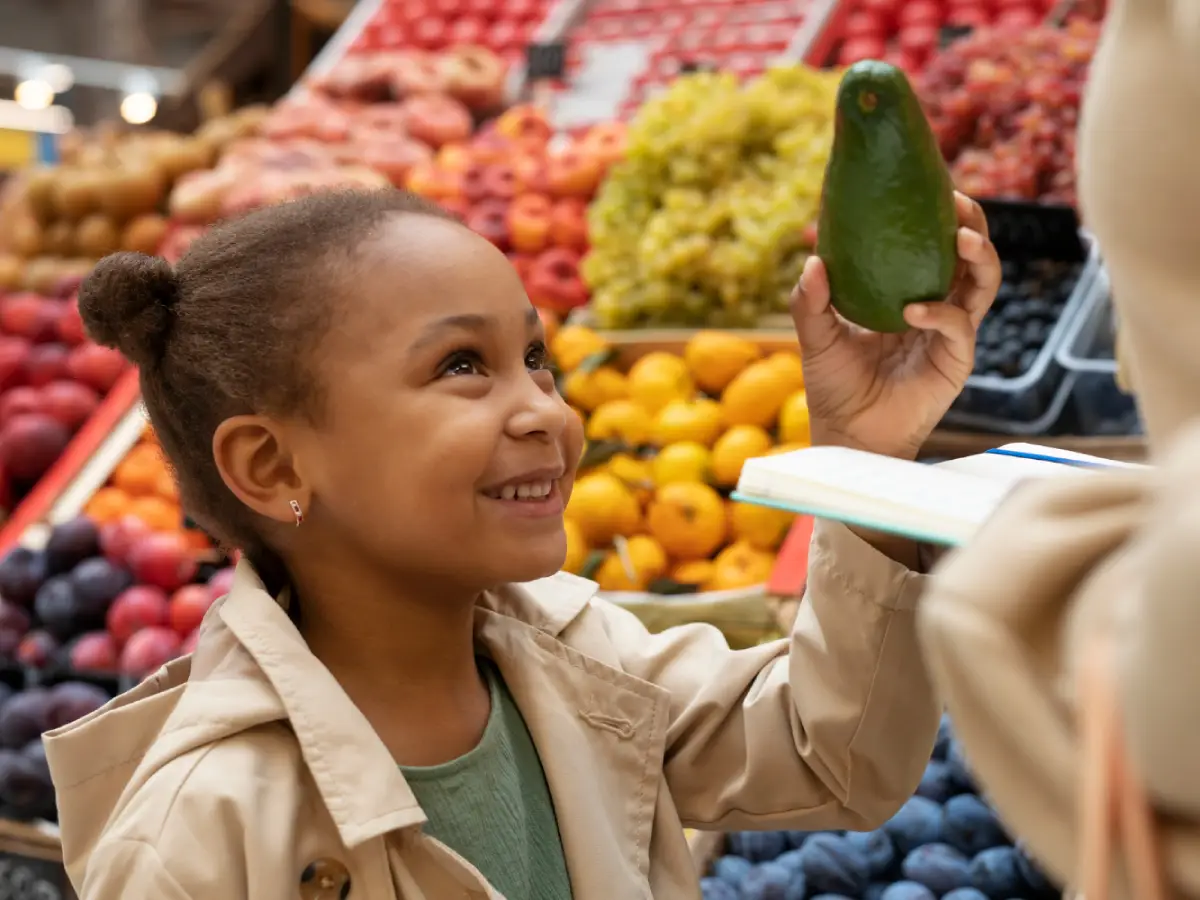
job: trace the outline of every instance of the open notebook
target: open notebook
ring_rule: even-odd
[[[905,461],[838,447],[816,447],[746,461],[733,499],[825,518],[939,544],[956,545],[966,541],[1019,481],[1042,477],[1085,477],[1104,468],[1140,466],[1031,444],[1013,443],[984,453],[931,465]]]

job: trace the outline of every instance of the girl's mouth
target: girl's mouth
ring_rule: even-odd
[[[483,496],[492,501],[504,514],[525,518],[561,517],[564,509],[563,495],[556,480],[538,480],[529,482],[511,483],[495,489],[483,491]]]
[[[551,495],[556,489],[556,482],[550,479],[545,479],[515,484],[511,483],[495,489],[485,491],[484,495],[492,499],[510,501],[543,501]]]

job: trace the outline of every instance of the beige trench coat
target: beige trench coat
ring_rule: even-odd
[[[595,584],[566,574],[488,594],[477,607],[477,643],[497,662],[538,746],[554,802],[575,900],[696,899],[700,888],[682,829],[872,828],[886,819],[913,793],[931,751],[940,712],[917,647],[913,606],[924,579],[891,562],[840,526],[819,525],[814,539],[809,588],[790,639],[742,651],[731,651],[716,628],[695,624],[652,636],[634,616],[594,597]],[[81,900],[436,900],[499,897],[468,862],[421,830],[424,816],[387,750],[332,677],[310,653],[289,618],[243,562],[230,594],[209,611],[197,651],[92,715],[46,737],[47,752],[58,793],[65,863]]]

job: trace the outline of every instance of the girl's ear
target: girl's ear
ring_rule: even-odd
[[[296,522],[293,501],[306,510],[309,504],[310,489],[298,471],[285,429],[277,422],[259,415],[241,415],[224,420],[214,432],[212,450],[217,468],[225,484],[238,499],[253,511],[266,518],[287,524]]]

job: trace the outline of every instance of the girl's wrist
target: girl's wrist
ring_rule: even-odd
[[[904,460],[913,461],[917,458],[923,441],[914,442],[908,441],[873,442],[862,442],[838,427],[813,421],[810,429],[812,446],[834,446],[857,450]]]

